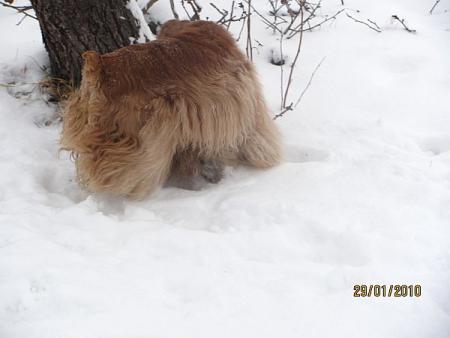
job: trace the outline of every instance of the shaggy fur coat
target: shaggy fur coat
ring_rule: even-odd
[[[258,79],[253,66],[239,49],[231,35],[219,25],[209,22],[168,21],[162,28],[156,40],[149,43],[129,46],[104,55],[92,51],[84,52],[84,64],[80,89],[72,94],[63,113],[62,147],[72,153],[77,169],[77,177],[81,185],[90,191],[141,198],[158,188],[171,176],[192,176],[201,175],[213,182],[220,180],[222,167],[240,163],[258,168],[266,168],[276,165],[281,159],[280,137],[273,120],[269,117]]]

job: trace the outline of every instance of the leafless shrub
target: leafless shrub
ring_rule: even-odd
[[[308,31],[320,26],[325,22],[331,20],[331,17],[322,18],[316,21],[316,14],[321,5],[321,0],[313,4],[304,0],[268,0],[271,8],[270,14],[272,20],[263,17],[263,22],[279,36],[279,54],[277,58],[272,51],[271,63],[280,67],[280,112],[275,115],[274,119],[281,117],[287,112],[294,109],[301,101],[305,93],[310,86],[314,76],[323,61],[320,62],[312,74],[309,81],[296,101],[290,99],[290,92],[294,79],[294,73],[299,60],[302,47],[304,32]],[[296,52],[288,73],[286,82],[285,79],[285,71],[284,44],[285,40],[293,37],[298,35],[298,42]],[[340,12],[339,12],[332,17],[336,17]],[[261,17],[262,13],[256,13]]]
[[[255,20],[262,22],[272,33],[278,41],[278,50],[273,50],[269,61],[274,65],[280,67],[280,111],[274,118],[278,118],[299,105],[306,92],[310,87],[314,77],[324,60],[320,61],[310,76],[309,80],[298,97],[292,97],[293,87],[295,80],[295,73],[298,68],[302,47],[305,32],[313,31],[337,19],[343,12],[351,20],[379,33],[383,30],[375,21],[368,18],[364,19],[359,15],[352,14],[352,10],[345,8],[344,0],[340,0],[341,8],[328,14],[322,12],[322,0],[266,0],[266,8],[263,7],[261,2],[257,2],[250,0],[233,0],[228,3],[230,7],[222,8],[213,0],[207,4],[216,11],[218,15],[214,20],[219,24],[225,26],[228,31],[233,24],[240,25],[237,29],[238,34],[236,38],[238,41],[242,38],[246,39],[246,52],[249,59],[253,59],[253,52],[263,45],[253,35],[252,26]],[[203,19],[210,20],[209,16],[205,17],[199,4],[201,0],[178,0],[179,8],[183,8],[185,16],[193,21]],[[287,40],[298,39],[296,50],[292,58],[287,59],[285,53]],[[416,32],[407,26],[404,20],[395,15],[391,17],[399,21],[408,32]],[[178,17],[174,4],[174,0],[169,0],[174,17]],[[148,0],[153,3],[159,0]],[[434,9],[439,1],[435,5],[430,12]],[[204,0],[203,6],[207,6]]]
[[[231,6],[230,10],[225,9],[221,9],[217,7],[214,3],[210,3],[210,6],[214,8],[221,16],[215,23],[226,26],[227,30],[229,30],[231,23],[238,22],[246,23],[246,19],[252,14],[246,12],[244,6],[240,2],[237,6],[235,0],[233,0]],[[236,6],[240,9],[239,14],[236,10]]]

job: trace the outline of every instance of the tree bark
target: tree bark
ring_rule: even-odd
[[[68,81],[74,86],[78,86],[81,79],[82,53],[88,50],[92,50],[102,53],[106,53],[130,44],[133,40],[137,40],[139,36],[139,25],[130,10],[126,6],[129,0],[30,0],[40,24],[43,40],[50,59],[51,75],[55,78]]]

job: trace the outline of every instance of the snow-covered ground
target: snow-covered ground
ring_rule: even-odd
[[[0,6],[0,338],[203,337],[207,338],[302,337],[450,337],[450,11],[450,0],[442,0],[431,16],[428,12],[435,0],[344,1],[352,16],[376,21],[384,32],[378,33],[349,19],[344,13],[305,37],[291,96],[299,96],[318,62],[325,57],[299,107],[276,120],[282,130],[285,146],[285,163],[271,170],[230,169],[221,184],[208,186],[198,192],[166,187],[140,203],[88,195],[74,183],[74,167],[67,154],[59,153],[58,141],[61,125],[55,121],[56,107],[45,103],[34,84],[44,76],[38,68],[47,62],[37,22],[28,18],[16,27],[21,15]],[[269,64],[272,49],[278,50],[278,42],[257,16],[253,17],[254,37],[263,45],[254,50],[255,59],[271,109],[277,114],[279,107],[279,67]],[[353,298],[354,284],[421,284],[423,296],[400,298]],[[339,0],[324,0],[322,14],[332,14],[341,8]],[[418,32],[412,35],[390,19],[395,13]],[[154,9],[154,16],[169,16],[166,1],[161,0]],[[292,62],[298,40],[286,41],[285,53]],[[268,13],[266,0],[253,0],[257,8]],[[228,8],[230,1],[222,0],[218,4]],[[24,85],[7,87],[10,81]],[[231,26],[236,34],[238,24]]]

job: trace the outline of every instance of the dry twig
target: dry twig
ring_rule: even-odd
[[[332,16],[328,16],[320,22],[313,25],[307,28],[302,27],[305,25],[299,25],[293,29],[291,29],[292,33],[286,38],[289,39],[290,39],[302,31],[311,31],[321,26],[325,23],[331,20],[335,20],[339,14],[340,14],[346,10],[344,9],[342,9],[338,11],[333,15]]]
[[[281,117],[287,112],[293,110],[293,103],[290,104],[290,105],[283,109],[282,110],[280,113],[276,114],[273,118],[273,120],[275,120],[280,117]]]
[[[246,53],[248,58],[252,61],[253,61],[253,51],[251,33],[251,0],[249,0],[248,3],[248,8],[247,27],[247,36]]]
[[[359,20],[353,17],[347,13],[346,12],[347,17],[348,17],[354,21],[358,23],[362,24],[379,33],[381,33],[382,32],[378,25],[375,22],[368,19],[369,23],[362,21]]]
[[[309,88],[315,75],[317,71],[320,67],[326,58],[324,57],[317,65],[311,75],[307,84],[300,95],[294,106],[295,107],[297,107],[301,101],[304,95]]]
[[[410,29],[405,23],[405,19],[401,19],[396,15],[392,15],[392,17],[395,21],[396,20],[401,23],[404,29],[410,33],[416,33],[416,30],[414,29]]]
[[[200,12],[202,11],[202,7],[197,4],[196,0],[181,0],[181,4],[186,14],[189,18],[190,21],[193,21],[200,20]],[[191,7],[193,14],[191,15],[187,9],[186,7],[186,3]],[[172,10],[175,16],[175,8],[173,2],[173,0],[171,0],[171,4]]]
[[[246,13],[243,9],[240,16],[235,16],[234,13],[235,15],[234,9],[235,1],[233,0],[232,5],[230,11],[223,9],[218,8],[214,3],[210,3],[211,8],[212,7],[221,15],[220,19],[215,22],[218,24],[227,26],[226,27],[228,31],[232,22],[245,21],[245,20],[249,15],[250,14]]]
[[[227,24],[227,30],[229,30],[231,23],[233,19],[234,10],[235,2],[234,0],[233,0],[231,6],[230,15],[230,19]]]
[[[159,0],[150,0],[147,4],[142,10],[144,14],[148,14],[149,9]]]
[[[31,6],[15,6],[5,2],[1,1],[0,0],[0,5],[4,6],[5,7],[13,9],[27,17],[28,17],[32,18],[36,20],[38,19],[34,16],[26,12],[29,10],[33,9],[33,7]],[[23,17],[22,19],[19,23],[19,24],[23,21]]]
[[[304,15],[304,10],[305,0],[298,0],[300,7],[299,12],[300,10],[300,32],[299,41],[296,54],[292,64],[291,67],[288,80],[283,100],[283,107],[287,107],[287,105],[286,105],[290,87],[292,82],[293,73],[299,57],[301,49],[303,38],[304,29],[303,31]],[[292,106],[292,103],[289,105]]]
[[[431,15],[436,7],[439,3],[441,0],[436,0],[436,1],[432,7],[429,12],[430,14]]]
[[[175,7],[174,0],[170,0],[170,3],[171,9],[175,19],[179,19],[179,16],[177,12],[176,11]]]
[[[236,41],[239,41],[242,35],[248,15],[245,10],[244,5],[241,3],[239,3],[239,7],[240,7],[242,11],[245,16],[244,21],[243,19],[242,24],[237,38]]]
[[[272,23],[263,15],[258,11],[257,11],[253,5],[252,5],[250,0],[244,0],[249,6],[253,12],[254,13],[258,15],[266,25],[273,29],[275,31],[279,33],[283,33],[282,32],[277,26]]]
[[[280,109],[283,110],[283,103],[284,87],[283,89],[284,83],[284,64],[285,62],[283,54],[283,40],[284,34],[281,34],[280,39],[280,64],[279,62],[280,68]]]

